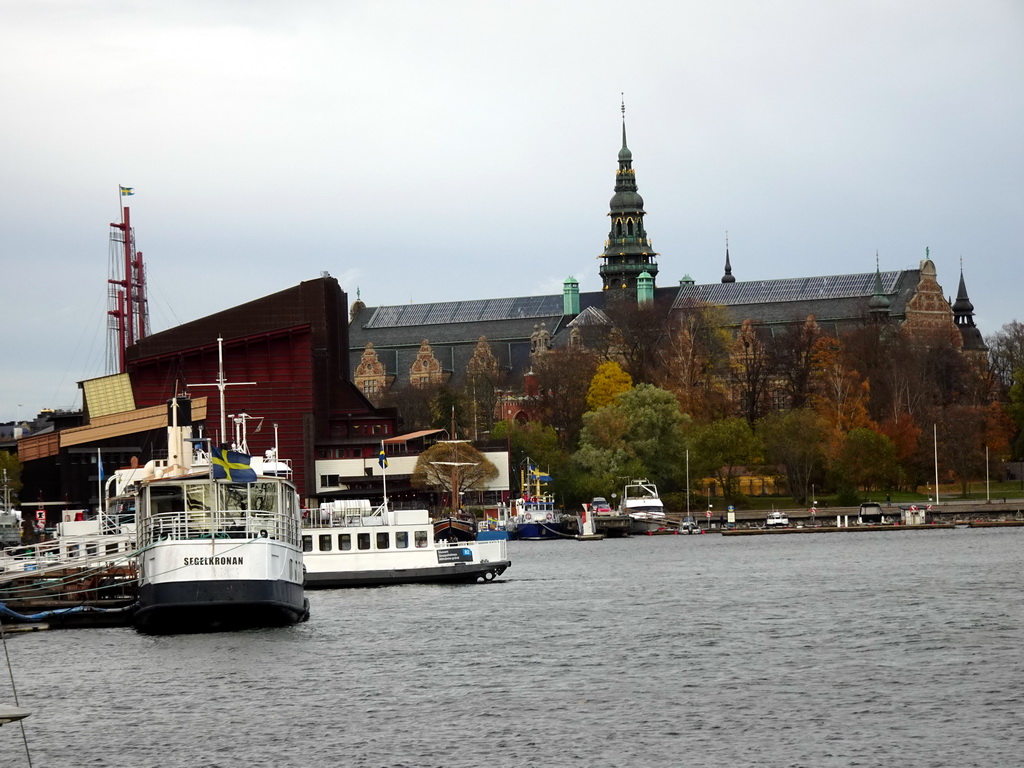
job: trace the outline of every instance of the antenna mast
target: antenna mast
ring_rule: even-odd
[[[121,210],[121,222],[110,223],[110,257],[108,287],[108,311],[107,372],[111,373],[126,372],[126,351],[128,347],[146,336],[149,331],[148,302],[142,251],[135,251],[135,235],[130,223],[130,211],[128,206],[120,207],[120,198],[134,194],[131,188],[119,187],[119,206]]]

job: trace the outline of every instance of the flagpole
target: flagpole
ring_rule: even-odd
[[[383,505],[384,511],[387,511],[387,505],[386,476],[387,462],[385,452],[384,443],[382,439],[381,444],[380,464],[382,472],[383,490]]]
[[[105,508],[103,494],[103,488],[104,476],[101,452],[101,448],[97,446],[97,462],[98,494],[98,516],[101,520],[105,515]]]

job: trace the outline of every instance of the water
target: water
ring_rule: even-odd
[[[583,542],[511,542],[512,569],[492,585],[414,586],[310,593],[313,619],[297,627],[213,635],[146,637],[129,630],[56,631],[15,636],[7,641],[21,705],[35,712],[25,723],[34,767],[70,766],[355,766],[360,767],[603,766],[1018,766],[1022,764],[1021,708],[1024,703],[1024,600],[1019,583],[1024,557],[1024,529],[1000,529],[756,537],[678,536]],[[0,767],[27,765],[18,725],[0,730]],[[8,679],[1,678],[0,701],[11,701]]]

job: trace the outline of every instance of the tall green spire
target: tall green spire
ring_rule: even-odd
[[[611,227],[604,251],[599,258],[603,259],[600,271],[604,290],[622,291],[629,296],[636,296],[637,279],[642,272],[648,273],[653,281],[658,271],[655,253],[644,227],[644,202],[637,190],[635,172],[632,167],[632,154],[626,143],[625,109],[624,100],[621,106],[622,116],[622,146],[619,151],[614,192],[610,202]]]

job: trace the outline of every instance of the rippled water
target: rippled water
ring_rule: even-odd
[[[25,723],[34,766],[664,766],[1020,766],[1024,761],[1021,714],[1024,703],[1024,598],[1021,591],[1024,529],[1003,529],[757,537],[677,536],[591,542],[511,542],[512,568],[493,585],[415,586],[310,593],[313,617],[307,624],[285,629],[155,638],[124,630],[52,631],[7,639],[21,705],[35,712]],[[0,767],[27,765],[17,725],[0,729]],[[0,701],[10,701],[9,679],[0,679]]]

